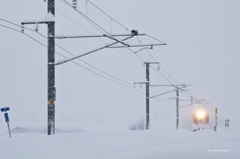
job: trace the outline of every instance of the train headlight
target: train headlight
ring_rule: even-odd
[[[198,111],[197,114],[198,119],[204,119],[206,114],[204,114],[206,113],[202,111]]]

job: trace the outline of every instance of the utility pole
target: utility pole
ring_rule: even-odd
[[[159,62],[144,62],[145,65],[146,63],[146,82],[136,82],[133,84],[146,84],[146,130],[150,129],[149,128],[150,122],[150,102],[149,100],[150,96],[149,98],[150,92],[149,94],[150,90],[149,88],[150,84],[150,72],[149,70],[150,64],[159,64]]]
[[[52,23],[48,23],[48,106],[47,104],[48,110],[48,135],[56,134],[55,133],[55,103],[56,97],[55,78],[55,64],[54,66],[55,60],[55,39],[49,37],[55,36],[55,22],[50,22]],[[55,0],[48,0],[48,13],[50,13],[55,16]]]
[[[183,84],[181,85],[149,85],[153,87],[158,86],[162,86],[175,87],[175,89],[167,92],[163,93],[150,97],[150,99],[153,98],[166,94],[171,92],[176,91],[176,129],[180,128],[179,127],[179,100],[180,102],[179,97],[179,90],[185,91],[182,89],[188,86],[192,86],[191,85],[187,85]]]
[[[47,15],[49,18],[45,20],[27,21],[21,22],[22,27],[22,32],[24,32],[24,25],[29,24],[33,24],[35,25],[36,33],[38,30],[38,25],[41,24],[47,24],[48,26],[48,101],[47,105],[48,113],[48,121],[47,125],[48,129],[48,135],[56,134],[55,133],[55,103],[56,97],[55,78],[55,39],[53,38],[51,38],[55,36],[55,0],[48,0],[48,7],[47,9],[48,13]]]
[[[180,128],[179,127],[179,89],[177,89],[176,92],[176,129]]]
[[[55,102],[56,98],[55,75],[55,65],[59,65],[76,59],[93,53],[106,48],[138,47],[151,46],[151,48],[154,46],[167,45],[164,43],[148,44],[134,45],[130,45],[126,43],[123,42],[135,36],[144,36],[147,34],[138,34],[138,30],[133,30],[132,29],[131,34],[114,34],[112,35],[108,33],[109,34],[97,35],[91,35],[83,36],[79,35],[71,36],[55,36],[55,0],[48,0],[47,3],[47,9],[48,13],[47,15],[48,17],[43,20],[28,21],[21,22],[21,29],[23,33],[24,31],[24,25],[29,24],[34,24],[36,32],[38,31],[38,25],[41,24],[47,24],[48,26],[48,101],[47,105],[48,113],[47,131],[48,135],[56,134],[55,133]],[[70,58],[62,60],[59,62],[55,62],[55,38],[57,39],[76,38],[87,38],[87,37],[91,38],[92,37],[106,37],[111,39],[115,41],[115,42],[106,45],[79,55],[74,56]],[[77,5],[77,0],[73,0],[72,6],[75,11],[79,11],[76,9]],[[117,37],[122,37],[122,36],[126,38],[120,39],[114,38]],[[148,88],[148,96],[147,94],[145,95],[149,97],[149,85]],[[149,100],[148,102],[148,115],[149,113]],[[119,46],[115,45],[119,43],[123,44]],[[148,73],[148,82],[149,80],[149,71]],[[149,116],[148,118],[148,123],[149,121]],[[148,66],[149,68],[149,63]]]
[[[150,113],[149,115],[150,112],[149,103],[149,79],[150,81],[149,72],[149,64],[151,63],[147,62],[145,63],[146,65],[146,130],[150,129],[149,128],[149,125],[150,121],[149,117]]]
[[[150,120],[150,109],[149,105],[150,103],[149,98],[149,94],[150,88],[149,90],[150,80],[150,74],[149,70],[150,64],[159,64],[159,62],[144,62],[145,65],[146,63],[146,130],[150,129],[149,128]]]
[[[191,96],[191,107],[193,107],[193,96]]]
[[[215,120],[214,131],[217,131],[217,123],[218,125],[217,120],[218,120],[217,117],[218,112],[218,108],[216,106],[215,111]]]

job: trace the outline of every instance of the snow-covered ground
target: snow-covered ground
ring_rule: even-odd
[[[10,123],[12,128],[12,138],[8,138],[7,128],[5,123],[1,123],[0,134],[0,158],[3,159],[55,159],[78,159],[82,158],[87,159],[158,159],[162,158],[167,159],[175,159],[179,158],[190,159],[238,159],[240,155],[240,135],[236,129],[229,127],[229,130],[221,126],[217,132],[210,130],[205,130],[194,132],[182,129],[176,130],[174,129],[174,125],[163,123],[155,123],[151,126],[151,130],[145,131],[130,131],[129,129],[130,123],[121,121],[80,121],[78,122],[73,122],[59,123],[56,129],[56,135],[50,136],[46,135],[46,130],[45,123],[24,123],[14,122]],[[165,125],[163,128],[160,124]]]

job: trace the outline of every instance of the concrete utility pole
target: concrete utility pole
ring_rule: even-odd
[[[55,22],[51,22],[49,23],[48,24],[48,135],[49,135],[55,134],[55,103],[56,97],[55,78],[55,64],[54,66],[55,60],[55,40],[54,38],[50,38],[51,36],[55,36]],[[55,0],[48,0],[48,13],[50,13],[55,16]]]
[[[176,129],[180,128],[179,127],[179,89],[177,89],[176,92]]]
[[[190,85],[183,84],[181,85],[149,85],[153,87],[160,86],[175,87],[175,89],[167,92],[156,95],[149,98],[149,99],[157,97],[171,92],[176,91],[176,129],[180,128],[179,127],[179,100],[180,102],[179,97],[179,90],[185,91],[182,89],[188,86],[192,86]]]
[[[150,103],[149,98],[149,94],[150,88],[149,90],[150,82],[150,74],[149,70],[150,64],[159,64],[159,62],[146,62],[143,64],[146,64],[146,130],[150,129],[149,128],[150,120],[150,109],[149,105]]]
[[[48,26],[48,102],[47,106],[48,112],[48,120],[47,124],[48,130],[47,132],[49,136],[50,135],[55,134],[55,103],[56,97],[55,76],[55,65],[59,65],[73,60],[93,53],[100,50],[107,48],[111,48],[132,47],[140,47],[149,46],[154,47],[152,46],[166,45],[165,43],[149,44],[134,45],[130,45],[126,43],[123,42],[135,36],[143,36],[147,34],[138,34],[138,30],[133,30],[132,29],[131,34],[115,34],[111,35],[108,33],[109,34],[97,35],[91,35],[83,36],[79,35],[71,36],[55,36],[55,0],[49,0],[47,1],[48,5],[48,9],[47,7],[48,14],[49,17],[43,20],[29,21],[29,20],[22,22],[21,23],[21,28],[23,33],[24,31],[24,25],[29,24],[34,24],[36,32],[38,31],[38,24],[47,24]],[[71,57],[72,58],[65,59],[59,62],[55,63],[55,38],[59,39],[74,38],[86,38],[89,37],[106,37],[111,39],[115,41],[114,42],[96,49],[87,52],[82,54]],[[72,6],[77,13],[79,11],[76,9],[77,5],[77,0],[73,0]],[[123,35],[125,38],[120,40],[115,38],[115,37],[119,37],[118,36],[122,37]],[[119,44],[118,43],[122,44],[124,46],[115,46],[115,44]],[[149,113],[149,100],[148,102],[148,115]],[[149,80],[149,72],[148,74],[148,82]],[[149,91],[147,96],[149,97]],[[149,116],[148,118],[148,123],[149,121]],[[148,85],[148,90],[149,90],[149,86]],[[149,63],[148,66],[149,68]]]
[[[29,24],[34,24],[35,26],[35,30],[38,31],[38,25],[41,24],[47,24],[48,26],[48,102],[47,106],[48,112],[48,126],[47,124],[48,130],[48,135],[56,134],[55,133],[55,103],[56,97],[55,78],[55,39],[53,38],[51,38],[55,36],[55,0],[48,0],[48,9],[47,7],[48,14],[46,15],[51,16],[51,19],[42,20],[30,21],[25,21],[21,23],[22,27],[22,32],[24,32],[24,25]]]
[[[149,128],[149,125],[150,121],[149,117],[150,113],[149,115],[150,112],[149,103],[149,77],[150,79],[149,74],[149,64],[151,63],[145,63],[146,65],[146,130],[150,129]]]
[[[136,82],[133,84],[146,84],[146,130],[150,129],[149,128],[150,122],[150,102],[149,100],[150,96],[149,98],[150,92],[149,94],[150,90],[149,88],[150,84],[150,72],[149,70],[150,64],[159,64],[159,62],[144,62],[145,65],[146,63],[146,82]]]

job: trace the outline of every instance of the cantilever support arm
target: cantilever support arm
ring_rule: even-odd
[[[179,88],[181,87],[178,88],[170,91],[168,91],[163,93],[150,97],[149,98],[149,99],[161,96],[167,94],[171,92],[173,92],[179,89],[186,88],[184,87]]]
[[[145,47],[150,46],[151,47],[155,46],[166,45],[165,43],[163,44],[148,44],[134,45],[129,45],[115,46],[110,46],[107,48],[120,48],[133,47]]]
[[[50,38],[61,39],[76,38],[100,38],[107,37],[106,34],[102,34],[100,35],[62,35],[50,36]],[[132,36],[133,34],[112,34],[111,37],[121,37],[126,36],[124,37]],[[136,36],[144,36],[147,34],[135,34],[133,35]]]
[[[111,36],[109,36],[105,34],[103,35],[105,36],[120,43],[124,45],[129,47],[129,45]]]
[[[96,49],[90,51],[79,55],[74,56],[74,57],[59,61],[59,62],[54,63],[55,65],[59,65],[73,60],[87,55],[103,49],[106,48],[110,47],[111,46],[124,41],[129,39],[133,37],[135,35],[131,35],[131,36],[115,42],[109,44],[102,47],[100,47]]]

